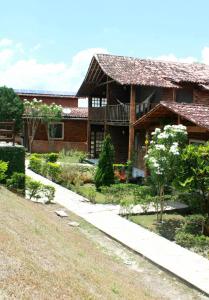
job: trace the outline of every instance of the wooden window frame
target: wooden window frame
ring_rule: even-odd
[[[64,122],[50,122],[48,126],[48,132],[49,140],[64,140]],[[50,125],[54,125],[55,124],[61,124],[62,126],[62,137],[60,138],[54,138],[50,137],[50,133],[49,128]]]

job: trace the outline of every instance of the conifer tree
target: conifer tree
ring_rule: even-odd
[[[97,170],[95,176],[95,184],[97,189],[98,189],[102,186],[108,186],[114,183],[114,171],[113,167],[114,159],[114,148],[112,144],[110,135],[107,135],[104,140],[101,153],[100,153],[98,165]]]

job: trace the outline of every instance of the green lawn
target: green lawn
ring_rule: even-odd
[[[156,214],[151,214],[149,215],[144,215],[128,216],[129,220],[148,229],[165,237],[171,240],[174,240],[175,231],[179,228],[181,223],[184,219],[183,215],[177,214],[164,214],[163,220],[163,224],[159,224],[155,221],[157,220]]]

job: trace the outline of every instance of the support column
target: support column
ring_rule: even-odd
[[[89,97],[88,100],[88,113],[87,128],[87,150],[90,158],[91,139],[91,126],[90,122],[89,111],[91,107],[91,97]]]
[[[133,151],[134,149],[134,138],[135,132],[134,134],[134,129],[133,125],[136,120],[136,86],[131,85],[130,92],[130,112],[129,129],[129,139],[128,156],[128,160],[131,160]]]
[[[108,77],[107,75],[106,82],[106,94],[107,104],[104,108],[105,112],[104,113],[104,137],[107,133],[107,106],[109,103],[109,86],[108,81]]]

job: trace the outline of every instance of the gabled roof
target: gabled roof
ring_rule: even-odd
[[[166,115],[164,113],[166,110],[178,115],[187,120],[201,127],[205,128],[209,130],[209,105],[193,104],[182,103],[170,102],[162,101],[146,114],[136,121],[134,125],[136,127],[148,122],[154,117],[162,117]]]
[[[63,110],[62,116],[67,119],[87,119],[88,117],[88,108],[83,108],[74,107],[70,108],[67,108],[66,111],[64,107]]]
[[[77,94],[79,96],[88,96],[89,89],[94,85],[100,82],[105,75],[122,85],[142,85],[175,88],[179,88],[179,84],[184,82],[209,85],[209,66],[204,64],[196,63],[187,63],[171,62],[147,59],[141,59],[137,58],[104,54],[98,54],[93,56],[92,60],[85,78]]]

